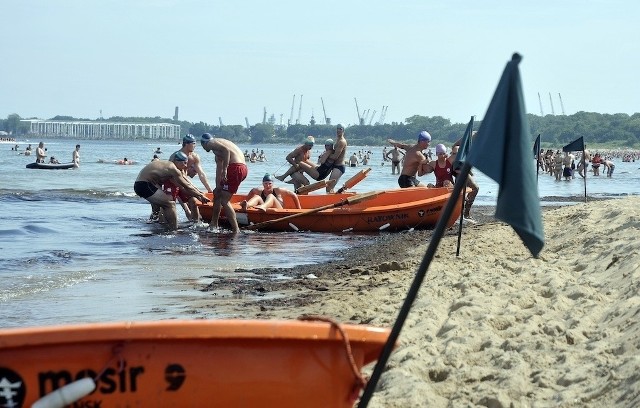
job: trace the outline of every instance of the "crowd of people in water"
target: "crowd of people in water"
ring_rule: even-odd
[[[634,162],[640,158],[640,152],[629,150],[603,150],[592,154],[588,149],[584,149],[584,158],[582,151],[578,152],[563,152],[560,150],[546,149],[548,150],[541,149],[537,157],[537,170],[547,173],[558,181],[563,180],[569,181],[576,178],[576,173],[583,178],[587,175],[587,171],[591,172],[593,176],[605,175],[612,178],[615,168],[614,158],[623,162]]]
[[[150,162],[142,169],[134,186],[136,193],[150,202],[152,206],[151,221],[158,221],[162,216],[169,227],[175,229],[177,225],[176,202],[180,203],[188,219],[194,222],[201,222],[196,201],[208,202],[208,196],[192,184],[191,179],[197,175],[208,193],[215,191],[213,216],[210,227],[217,228],[220,211],[224,212],[233,230],[239,231],[233,208],[229,202],[249,172],[246,163],[268,161],[264,150],[255,149],[242,151],[233,142],[204,133],[200,139],[203,150],[214,153],[216,168],[215,183],[209,183],[199,155],[195,152],[196,138],[192,135],[184,136],[181,148],[164,160],[160,158],[162,151],[157,147]],[[348,147],[344,126],[338,124],[335,139],[327,138],[323,143],[324,149],[315,160],[310,156],[316,137],[308,136],[284,158],[290,167],[281,175],[265,174],[261,186],[253,187],[242,205],[243,209],[253,207],[264,210],[268,208],[284,208],[284,197],[292,197],[313,183],[322,182],[327,194],[336,193],[336,186],[347,167],[370,166],[374,152],[370,149],[360,149],[347,153]],[[391,175],[398,175],[398,186],[402,188],[422,186],[429,188],[452,188],[459,170],[456,158],[461,139],[449,146],[439,142],[432,151],[430,132],[420,131],[414,144],[391,140],[382,148],[381,167],[391,163]],[[586,177],[588,170],[594,176],[613,177],[616,165],[613,161],[634,162],[640,159],[640,151],[628,150],[600,150],[593,153],[586,149],[582,152],[563,152],[559,149],[542,149],[533,158],[537,163],[537,171],[549,174],[558,181]],[[466,195],[464,218],[469,220],[472,205],[480,189],[471,174],[466,181],[471,192]],[[42,141],[34,150],[29,143],[22,154],[29,155],[35,150],[36,163],[45,163],[48,153]],[[80,163],[80,145],[76,145],[71,158],[77,167]],[[434,174],[436,182],[424,184],[419,178],[430,173]],[[293,191],[273,185],[276,179],[293,185]],[[114,161],[118,164],[135,164],[135,161],[126,158]],[[60,163],[52,155],[47,163]],[[20,151],[17,143],[11,150]],[[473,132],[472,139],[478,136]]]

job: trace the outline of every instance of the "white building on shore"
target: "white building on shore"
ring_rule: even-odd
[[[108,122],[78,121],[63,121],[32,119],[20,120],[29,124],[29,135],[36,137],[59,138],[90,139],[168,139],[179,140],[181,136],[181,126],[168,123],[130,123]]]

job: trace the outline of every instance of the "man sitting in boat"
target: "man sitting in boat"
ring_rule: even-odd
[[[58,161],[55,157],[51,156],[50,159],[49,163],[52,164],[60,164],[59,159]]]
[[[255,208],[264,211],[269,208],[281,209],[285,207],[284,196],[287,196],[291,198],[295,204],[295,208],[301,208],[300,202],[297,194],[283,188],[273,186],[274,177],[269,174],[265,174],[262,183],[262,187],[253,188],[247,195],[245,200],[240,203],[241,207],[245,212],[247,208]]]
[[[422,151],[428,148],[431,141],[431,135],[426,131],[421,131],[418,135],[417,143],[413,146],[390,139],[387,141],[393,146],[405,150],[405,155],[400,175],[398,179],[398,183],[401,188],[405,188],[424,185],[419,182],[416,176],[425,174],[422,169],[424,165],[429,163]]]

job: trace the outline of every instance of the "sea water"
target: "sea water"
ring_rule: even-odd
[[[52,139],[44,140],[48,155],[69,162],[76,143],[80,143],[80,168],[65,170],[37,170],[24,168],[36,157],[23,155],[25,147],[31,142],[34,155],[39,140],[18,140],[18,151],[11,150],[15,144],[0,143],[0,252],[0,327],[19,327],[65,323],[182,318],[194,318],[188,300],[213,296],[199,290],[216,276],[251,279],[251,269],[266,267],[292,268],[339,258],[345,248],[362,245],[371,237],[352,233],[326,234],[302,232],[271,233],[249,232],[240,234],[214,233],[190,225],[179,207],[178,212],[181,229],[167,233],[161,225],[146,223],[150,213],[150,203],[134,195],[132,187],[138,173],[150,160],[158,147],[164,160],[181,145],[164,141],[105,141]],[[591,197],[616,197],[640,194],[640,162],[623,163],[615,159],[616,169],[612,178],[587,176],[587,195]],[[390,163],[382,160],[382,147],[350,146],[347,153],[372,151],[372,158],[367,166],[348,167],[341,183],[364,167],[372,167],[369,175],[352,190],[359,192],[397,188],[397,175],[392,175]],[[265,173],[281,174],[289,167],[283,158],[296,146],[278,145],[240,145],[241,150],[264,150],[268,160],[249,164],[249,175],[240,188],[241,194],[260,184]],[[557,182],[551,176],[540,174],[538,186],[542,205],[568,201],[580,201],[585,192],[582,178]],[[494,205],[498,190],[497,184],[478,172],[474,173],[481,190],[475,205]],[[211,185],[215,183],[214,154],[204,152],[198,144],[196,150],[200,155]],[[209,318],[224,317],[209,309],[194,317]],[[314,156],[320,155],[322,146],[315,146],[312,152]],[[421,178],[424,183],[433,182],[433,174]],[[135,164],[121,165],[116,163],[125,158]],[[204,188],[196,176],[195,185]],[[283,187],[293,188],[290,184],[278,183]]]

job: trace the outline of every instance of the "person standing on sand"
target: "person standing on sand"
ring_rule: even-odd
[[[431,140],[431,135],[426,131],[421,131],[418,135],[418,139],[416,144],[412,146],[389,139],[387,141],[393,146],[405,150],[405,155],[401,172],[397,182],[401,188],[405,188],[424,185],[419,182],[416,176],[420,176],[424,175],[423,166],[428,164],[426,157],[422,152],[425,149],[427,149]]]
[[[156,205],[161,208],[170,230],[177,230],[177,216],[175,203],[169,195],[165,194],[162,188],[163,183],[170,180],[181,188],[189,195],[197,198],[204,203],[211,201],[187,179],[183,171],[187,165],[188,158],[183,152],[176,152],[172,161],[162,161],[164,160],[153,161],[145,166],[140,172],[134,184],[134,190],[137,195],[149,201],[152,205]]]
[[[75,167],[79,167],[80,163],[80,156],[79,152],[80,148],[80,144],[77,144],[75,147],[74,151],[72,153],[72,162],[74,163]]]
[[[476,182],[471,171],[467,176],[466,187],[472,190],[466,196],[463,217],[470,220],[470,211],[472,206],[479,191],[479,186]],[[452,147],[452,155],[454,158],[454,163],[456,162],[457,156],[459,149],[462,140],[460,139],[454,143]],[[477,134],[477,131],[473,131],[471,136],[473,140]],[[457,177],[458,173],[454,168],[454,176]],[[541,149],[539,156],[542,157],[542,151]]]
[[[243,152],[231,141],[221,138],[215,138],[208,133],[204,133],[201,137],[201,144],[205,151],[209,152],[212,151],[215,156],[216,168],[216,186],[214,192],[214,198],[212,218],[209,227],[211,229],[217,229],[219,224],[219,218],[221,209],[223,209],[234,233],[240,232],[235,212],[230,203],[231,196],[236,193],[240,184],[248,176],[248,170]]]

